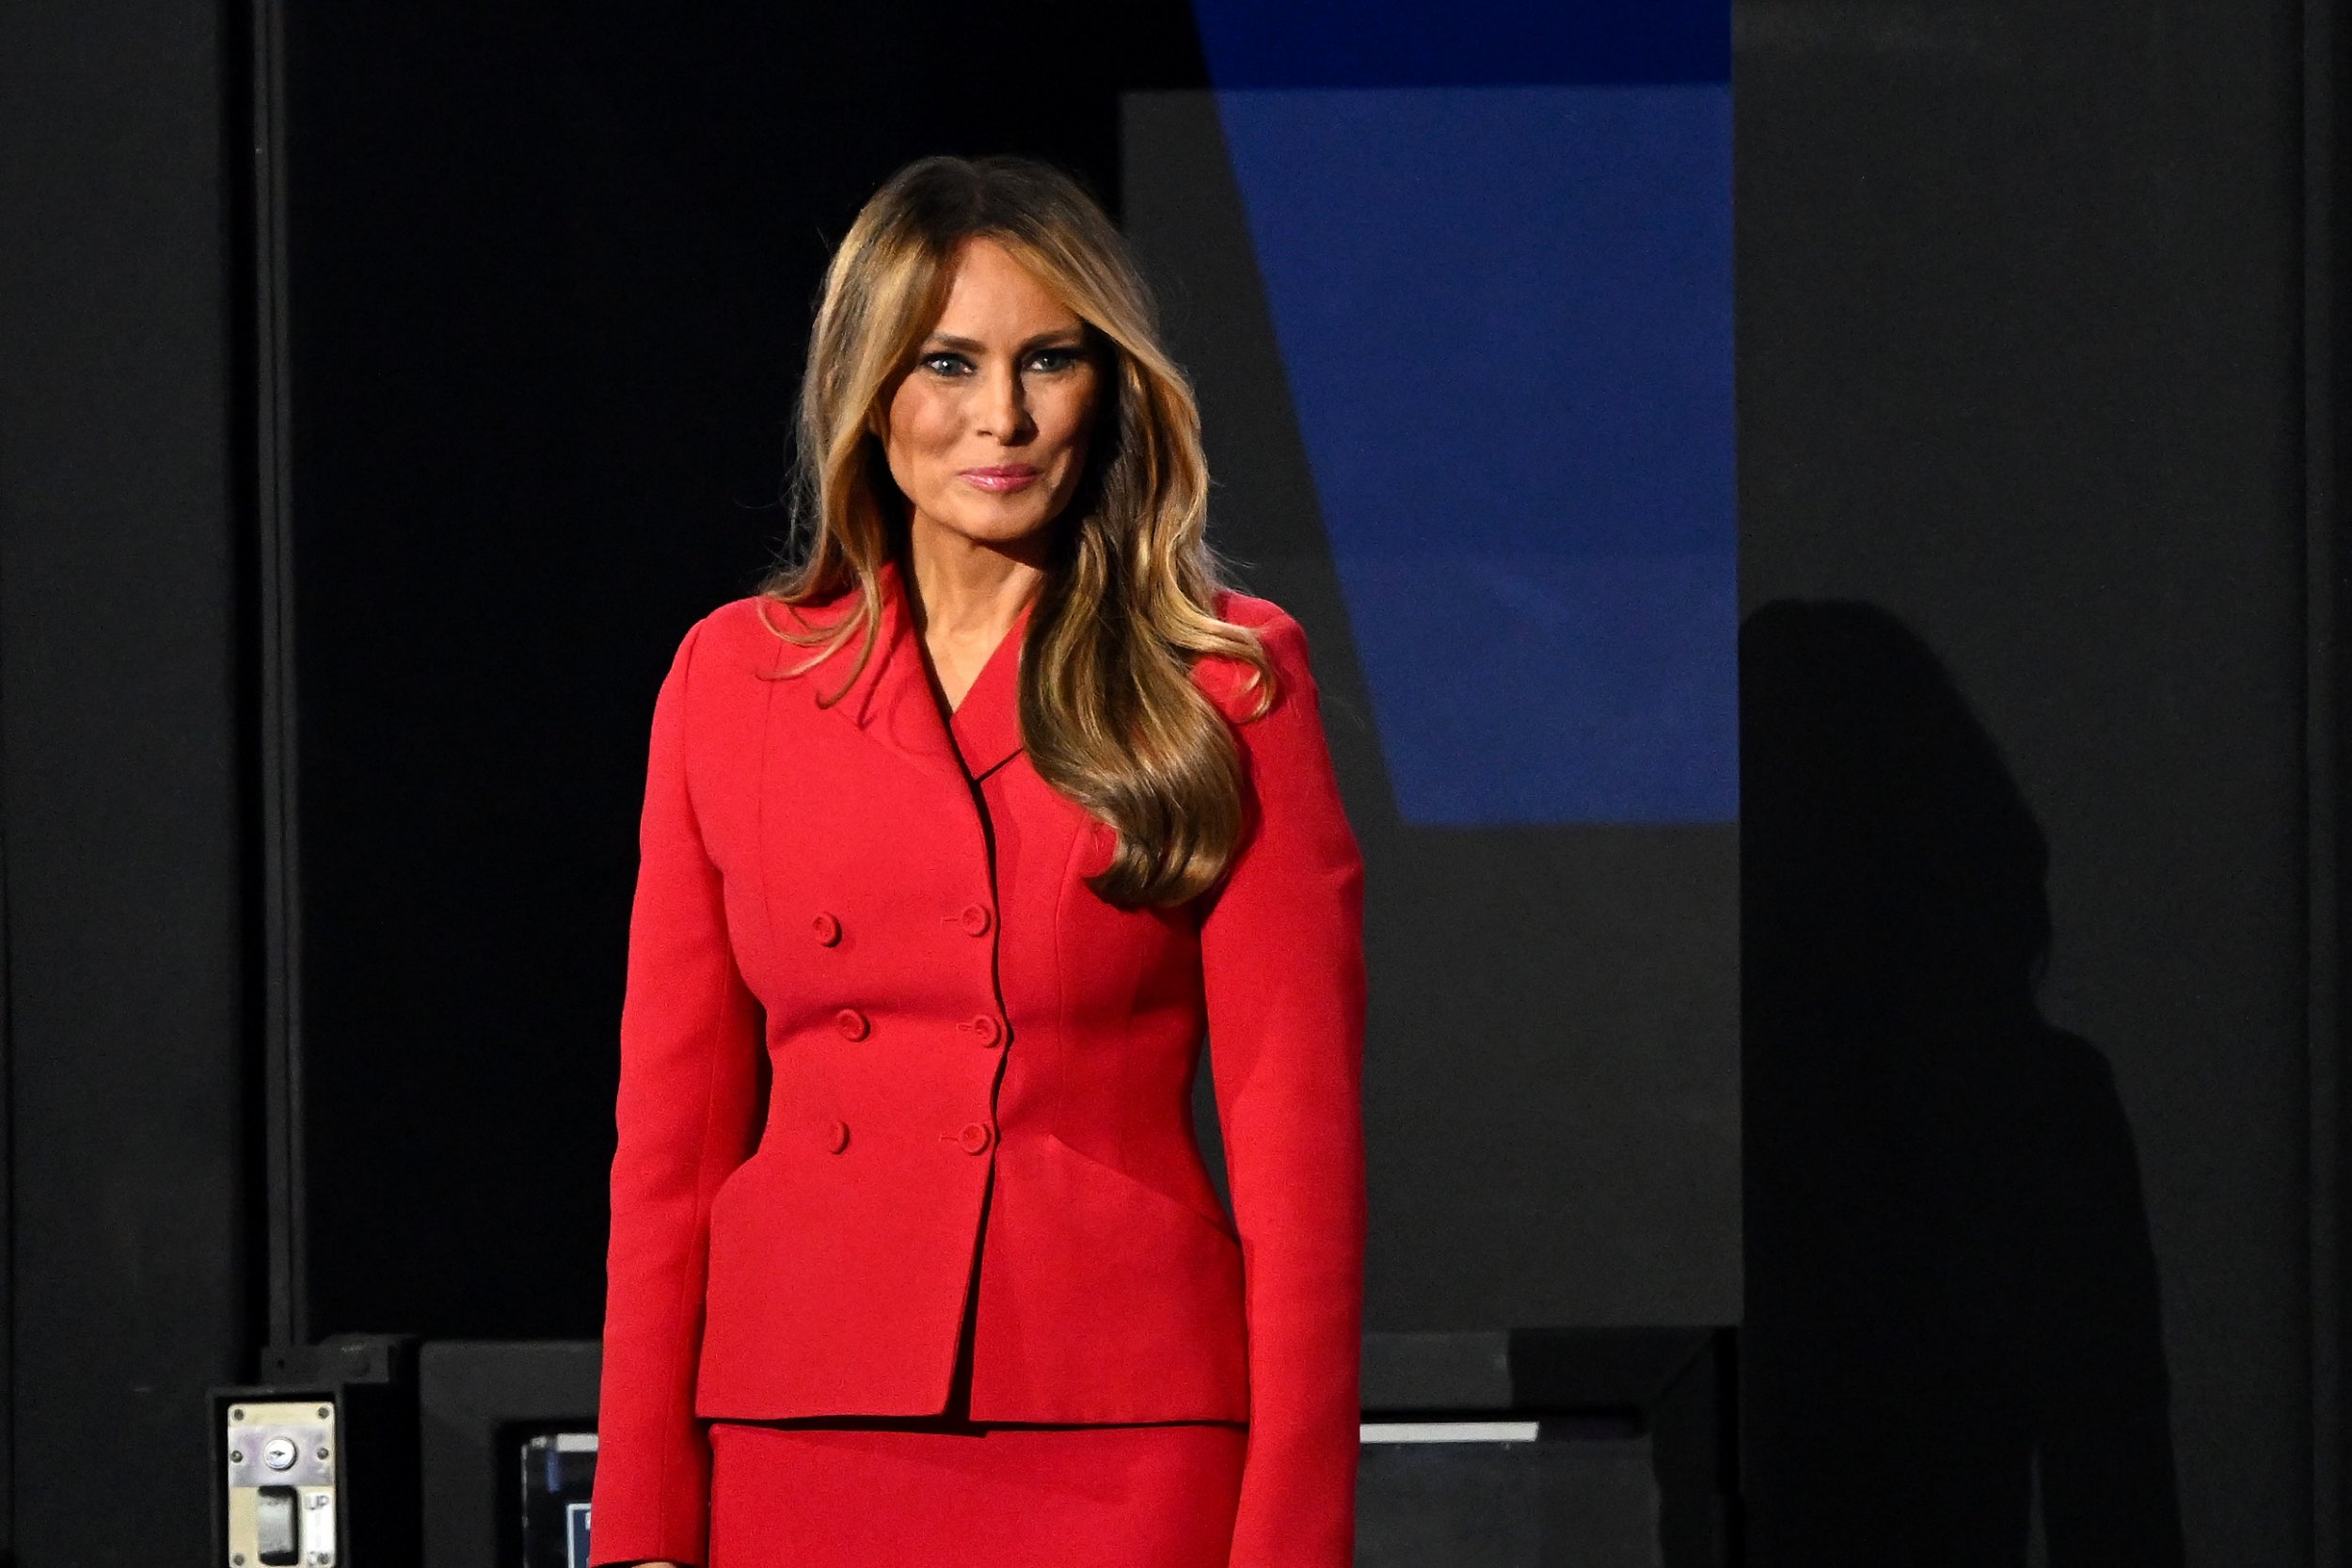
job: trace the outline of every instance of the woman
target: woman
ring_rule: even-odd
[[[1300,628],[1278,608],[1220,585],[1202,538],[1207,479],[1189,386],[1157,343],[1150,298],[1114,227],[1073,181],[1040,164],[926,158],[891,179],[856,219],[826,276],[801,398],[804,551],[757,596],[723,607],[688,632],[656,703],[624,1015],[592,1563],[707,1563],[715,1568],[957,1562],[966,1568],[1341,1568],[1351,1560],[1362,1250],[1360,860],[1336,789]],[[1188,1105],[1205,1029],[1234,1209],[1229,1223],[1194,1143]]]

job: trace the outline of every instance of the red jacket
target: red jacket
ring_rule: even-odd
[[[1111,834],[1039,780],[1020,747],[1015,675],[1025,614],[945,721],[893,566],[883,573],[883,640],[848,696],[819,707],[850,669],[854,646],[796,676],[771,678],[808,656],[762,626],[753,599],[723,606],[687,634],[655,705],[623,1019],[592,1562],[705,1559],[709,1472],[703,1419],[936,1413],[945,1407],[979,1247],[970,1415],[979,1421],[1247,1420],[1251,1430],[1231,1562],[1237,1568],[1343,1568],[1351,1561],[1363,1243],[1361,862],[1336,787],[1300,627],[1270,602],[1233,594],[1217,612],[1259,630],[1280,683],[1274,709],[1237,727],[1254,826],[1222,885],[1185,909],[1120,911],[1079,879],[1108,863]],[[1194,1141],[1188,1104],[1205,1029],[1235,1216],[1229,1227]],[[1195,680],[1237,722],[1253,699],[1234,660],[1200,664]]]

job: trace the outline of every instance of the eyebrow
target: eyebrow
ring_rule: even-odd
[[[1038,347],[1071,340],[1083,341],[1083,325],[1046,331],[1037,334],[1019,346],[1025,352]],[[926,341],[969,352],[985,352],[986,345],[973,340],[944,333],[933,333]]]

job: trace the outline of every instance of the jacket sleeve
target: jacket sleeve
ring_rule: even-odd
[[[692,1415],[693,1387],[702,1335],[708,1211],[716,1190],[755,1142],[761,1028],[757,1007],[737,968],[725,926],[720,877],[699,830],[688,784],[688,692],[699,625],[682,642],[655,704],[621,1023],[616,1149],[611,1167],[611,1221],[590,1562],[598,1565],[657,1560],[707,1562],[709,1457],[707,1430]]]
[[[1232,1568],[1347,1568],[1352,1561],[1359,1425],[1360,1321],[1366,1206],[1360,1091],[1365,1002],[1361,859],[1340,798],[1300,626],[1280,613],[1259,631],[1279,685],[1275,707],[1237,727],[1254,821],[1202,922],[1201,949],[1212,1068],[1233,1208],[1243,1248],[1250,1397],[1248,1447],[1230,1560]]]

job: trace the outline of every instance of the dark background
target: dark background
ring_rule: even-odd
[[[7,1412],[0,1540],[33,1565],[201,1560],[204,1386],[244,1376],[274,1330],[577,1337],[596,1328],[603,1171],[578,1140],[604,1132],[643,716],[677,630],[763,564],[808,295],[830,242],[878,179],[920,151],[1011,148],[1057,158],[1120,198],[1121,95],[1205,85],[1185,10],[1040,6],[1009,19],[903,3],[750,22],[574,7],[558,23],[449,6],[296,8],[280,39],[236,8],[24,0],[0,18],[0,882],[6,924]],[[2331,6],[1741,4],[1735,12],[1745,769],[1745,1476],[1756,1561],[2022,1560],[2034,1484],[2052,1561],[2164,1561],[2178,1531],[2199,1563],[2341,1561],[2337,935],[2336,22]],[[1457,1279],[1375,1283],[1376,1328],[1448,1327]],[[257,42],[285,183],[284,251],[256,241],[273,194],[253,180]],[[262,1202],[273,1128],[295,1129],[308,1179],[292,1213]],[[1674,1255],[1708,1205],[1656,1192],[1633,1215]],[[268,1099],[266,1066],[294,1039],[308,1069],[291,1108]],[[1497,1271],[1577,1262],[1531,1227]],[[1473,1139],[1455,1179],[1491,1179]]]
[[[809,308],[830,245],[883,174],[930,148],[1029,147],[1116,187],[1118,89],[1141,73],[1199,74],[1182,8],[1114,31],[1080,7],[1050,8],[998,42],[919,12],[800,20],[788,29],[605,8],[549,22],[367,6],[298,9],[286,34],[294,560],[309,1258],[294,1308],[311,1334],[397,1326],[437,1336],[595,1336],[599,1322],[615,1020],[648,705],[664,647],[710,607],[748,591],[783,534],[776,499]],[[1064,41],[1049,72],[1031,63],[1031,27]]]

